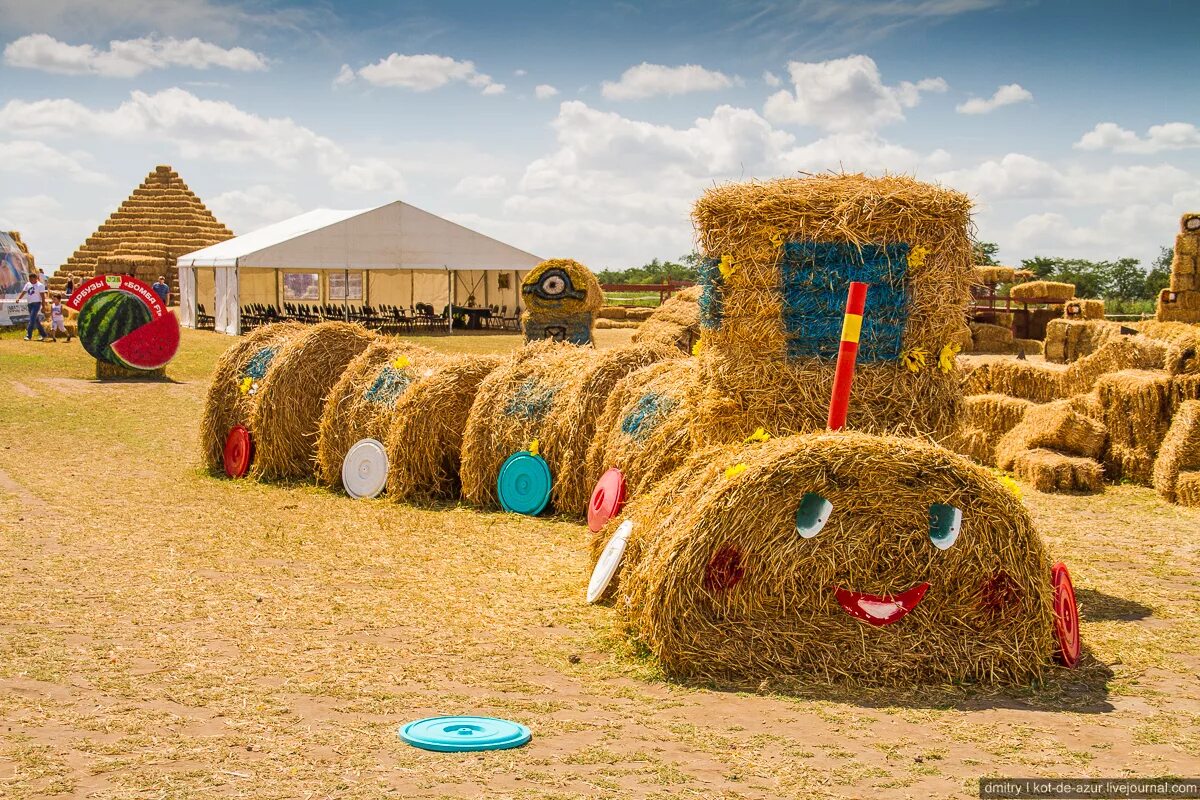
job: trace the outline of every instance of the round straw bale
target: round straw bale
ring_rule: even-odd
[[[679,359],[682,355],[672,342],[652,341],[601,351],[583,367],[579,375],[563,391],[560,399],[555,402],[546,420],[546,451],[553,474],[553,505],[561,513],[583,516],[586,512],[591,492],[602,472],[590,468],[587,456],[608,400],[618,382],[636,370],[667,359]]]
[[[641,558],[621,575],[631,629],[671,676],[732,681],[741,685],[786,674],[818,682],[844,682],[885,687],[972,682],[993,685],[1027,685],[1046,669],[1055,650],[1050,561],[1025,507],[989,471],[943,449],[909,439],[842,432],[777,438],[728,457],[729,469],[700,493],[680,497],[678,514],[651,537]],[[830,501],[833,510],[823,528],[808,539],[797,532],[797,513],[808,494]],[[948,505],[962,512],[958,539],[944,539],[940,520]],[[852,606],[864,617],[880,606],[889,608],[891,624],[870,625],[850,615]],[[903,593],[909,595],[907,615],[887,598]]]
[[[346,454],[355,443],[364,438],[385,439],[398,401],[421,375],[430,374],[444,358],[417,344],[390,338],[383,338],[373,341],[349,363],[327,396],[321,418],[317,442],[318,480],[327,486],[336,487],[341,485],[342,464]]]
[[[504,357],[497,355],[469,355],[445,359],[429,375],[418,378],[397,402],[385,443],[389,461],[388,493],[396,501],[421,500],[449,500],[459,497],[462,442],[469,412],[481,382],[504,362]]]
[[[251,410],[258,395],[258,385],[266,375],[278,350],[287,342],[304,332],[305,328],[297,323],[287,322],[263,326],[238,339],[218,359],[206,396],[200,431],[200,437],[205,466],[211,471],[222,471],[225,441],[230,429],[237,424],[245,425],[250,421]],[[250,382],[243,391],[243,381],[248,378]]]
[[[358,325],[341,322],[325,322],[307,328],[281,348],[272,363],[272,368],[262,382],[250,418],[250,427],[255,437],[255,455],[251,475],[260,480],[305,478],[313,475],[316,468],[316,445],[326,396],[350,362],[370,344],[376,335]]]
[[[663,361],[640,369],[618,382],[606,402],[603,413],[597,423],[588,455],[589,473],[599,475],[613,466],[621,470],[626,482],[627,497],[631,499],[643,494],[678,466],[690,452],[689,424],[693,415],[691,398],[698,376],[696,359],[689,358]]]
[[[554,463],[554,449],[560,446],[559,431],[548,426],[553,410],[565,399],[567,388],[585,374],[597,355],[596,350],[553,341],[544,341],[521,347],[509,361],[490,373],[480,385],[472,404],[463,437],[461,472],[463,498],[476,505],[489,508],[497,506],[496,481],[503,462],[512,454],[526,449],[534,438],[539,440],[540,452],[548,462]],[[552,480],[557,481],[559,476],[552,473]]]
[[[521,319],[526,341],[549,339],[581,345],[590,344],[596,313],[604,304],[603,292],[594,273],[582,264],[570,259],[551,259],[540,263],[527,273],[522,282],[521,293],[526,309]]]
[[[677,292],[650,315],[640,326],[631,339],[635,343],[650,341],[663,341],[674,345],[684,352],[690,354],[695,343],[700,337],[700,314],[698,302],[703,287],[695,286]]]

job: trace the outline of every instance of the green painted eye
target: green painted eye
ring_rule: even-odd
[[[960,509],[946,504],[931,504],[929,511],[929,536],[933,545],[943,551],[954,545],[957,540],[961,527],[962,513]]]
[[[832,504],[820,495],[812,493],[806,493],[803,497],[795,517],[795,530],[802,538],[811,538],[817,535],[825,525],[833,510]]]

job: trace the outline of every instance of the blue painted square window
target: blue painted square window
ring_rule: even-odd
[[[850,281],[868,283],[858,358],[860,362],[897,360],[900,356],[902,339],[908,318],[907,265],[909,244],[866,245],[832,242],[793,241],[784,244],[781,265],[782,322],[787,340],[787,356],[792,359],[807,358],[835,359],[838,353],[845,306]]]

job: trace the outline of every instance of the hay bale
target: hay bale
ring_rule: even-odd
[[[1008,327],[987,323],[970,322],[968,326],[972,334],[972,352],[983,353],[1006,353],[1010,351],[1014,338],[1012,331]]]
[[[555,509],[562,513],[578,516],[585,516],[592,491],[603,470],[590,469],[588,452],[609,398],[619,381],[639,369],[664,360],[681,358],[682,354],[673,342],[651,341],[624,347],[602,351],[581,367],[578,375],[563,391],[547,417],[545,429],[545,451],[553,476],[552,501]]]
[[[272,361],[271,368],[262,380],[250,417],[250,427],[255,439],[255,454],[250,475],[260,480],[307,478],[315,474],[317,441],[326,397],[349,363],[377,337],[359,325],[341,322],[325,322],[307,328],[282,346]]]
[[[497,507],[496,482],[502,464],[511,454],[527,449],[532,439],[538,439],[541,452],[548,462],[553,462],[562,432],[548,426],[552,413],[569,396],[568,388],[582,379],[597,356],[596,350],[553,341],[546,341],[520,348],[507,362],[491,372],[479,386],[470,411],[463,437],[461,466],[462,496],[470,503],[487,508]],[[552,472],[552,480],[557,482],[558,476]]]
[[[690,451],[689,424],[694,412],[690,397],[698,376],[696,359],[675,359],[661,361],[633,372],[618,382],[609,396],[595,429],[588,455],[588,470],[596,476],[613,467],[621,469],[626,482],[627,496],[631,499],[647,492],[681,463]]]
[[[1047,360],[1059,363],[1071,363],[1094,352],[1109,341],[1117,340],[1122,336],[1120,323],[1094,319],[1087,320],[1063,318],[1052,320],[1047,324],[1045,342],[1045,353]]]
[[[1012,353],[1023,353],[1026,355],[1043,355],[1044,345],[1042,341],[1035,339],[1028,339],[1014,338],[1012,344]]]
[[[1033,406],[1026,410],[1019,423],[1001,438],[996,447],[995,454],[996,467],[1006,470],[1012,470],[1019,455],[1026,451],[1039,449],[1052,450],[1062,454],[1094,459],[1102,453],[1107,437],[1107,431],[1104,425],[1072,410],[1069,401],[1059,401],[1052,403]]]
[[[700,357],[704,391],[699,393],[692,439],[696,445],[741,440],[759,425],[779,435],[824,429],[849,281],[869,282],[848,425],[863,431],[902,431],[923,436],[945,436],[953,430],[961,395],[951,350],[943,372],[938,359],[960,329],[970,297],[972,251],[968,231],[970,201],[965,195],[904,177],[842,174],[726,185],[709,189],[695,204],[693,216],[703,254],[701,309],[704,347]]]
[[[697,286],[686,289],[676,293],[650,315],[640,326],[631,340],[635,343],[654,341],[668,342],[689,355],[700,336],[700,314],[698,300],[702,289]]]
[[[634,321],[643,322],[648,320],[656,313],[656,309],[647,307],[631,307],[626,309],[627,315],[627,319]]]
[[[418,378],[432,373],[444,358],[422,346],[389,338],[374,340],[349,363],[327,396],[319,425],[317,445],[318,481],[329,487],[341,487],[342,464],[346,454],[355,443],[364,438],[385,439],[398,401]]]
[[[1025,302],[1040,302],[1062,304],[1073,299],[1075,295],[1075,285],[1067,283],[1040,280],[1021,283],[1013,286],[1009,292],[1009,298],[1014,301]],[[1062,313],[1060,308],[1057,313]]]
[[[980,365],[964,377],[963,387],[966,394],[1000,393],[1044,403],[1090,392],[1100,377],[1106,374],[1127,369],[1162,369],[1167,346],[1144,336],[1124,336],[1104,344],[1097,351],[1074,362],[1064,369],[1052,364],[1037,364],[1021,361],[999,360]]]
[[[223,472],[223,454],[226,437],[233,425],[248,425],[260,384],[273,363],[274,357],[282,346],[306,330],[297,323],[286,322],[263,326],[238,339],[218,358],[206,395],[200,430],[200,438],[203,462],[209,471]],[[242,384],[249,377],[250,384]]]
[[[1103,410],[1103,420],[1109,432],[1111,445],[1105,457],[1105,466],[1113,480],[1127,480],[1144,485],[1152,485],[1154,460],[1171,424],[1170,404],[1171,378],[1163,371],[1125,370],[1101,376],[1096,385]]]
[[[596,313],[604,304],[603,292],[595,275],[585,266],[571,259],[551,259],[540,263],[527,273],[522,282],[521,293],[526,309],[522,316],[522,324],[526,340],[531,342],[546,339],[580,345],[590,344],[593,339],[592,333]]]
[[[968,395],[997,393],[1041,403],[1059,399],[1062,395],[1063,370],[1048,365],[1010,359],[1003,359],[981,364],[964,377],[963,390]]]
[[[398,400],[385,441],[389,461],[388,492],[395,501],[456,499],[459,495],[462,442],[469,412],[481,382],[506,360],[497,354],[446,358],[428,375],[419,377]]]
[[[732,454],[722,462],[744,464],[746,469],[679,497],[671,524],[657,526],[638,562],[623,572],[618,603],[639,643],[648,648],[669,676],[749,683],[782,676],[883,687],[969,683],[1027,685],[1047,669],[1055,652],[1049,559],[1026,508],[989,471],[941,448],[904,438],[828,433],[777,438]],[[898,623],[875,628],[851,616],[838,600],[835,590],[895,594],[926,583],[930,588],[912,611]],[[942,551],[930,543],[930,509],[935,504],[952,504],[962,511],[961,532],[954,545]],[[796,515],[803,497],[811,492],[831,501],[834,510],[821,532],[809,539],[796,534]]]
[[[1064,304],[1064,317],[1068,319],[1085,320],[1103,320],[1105,316],[1105,305],[1103,300],[1097,299],[1075,299]]]
[[[1000,439],[1019,423],[1033,403],[1027,400],[1000,394],[983,394],[964,397],[963,405],[963,425],[944,443],[948,448],[985,465],[994,466],[996,446]]]
[[[1177,487],[1181,473],[1200,471],[1200,400],[1189,400],[1181,404],[1176,410],[1167,433],[1160,446],[1153,468],[1153,485],[1158,494],[1170,503],[1179,501]],[[1195,500],[1200,501],[1200,494],[1196,495]],[[1184,502],[1180,504],[1190,505],[1196,503]],[[1190,496],[1184,499],[1192,500]]]
[[[1016,268],[998,265],[974,265],[974,284],[987,286],[1002,283],[1010,283],[1014,281],[1016,276]]]
[[[1165,368],[1173,374],[1200,374],[1200,326],[1177,322],[1164,322],[1149,320],[1132,324],[1140,333],[1148,337],[1162,342],[1166,344]]]
[[[624,320],[626,317],[626,309],[621,306],[603,306],[597,310],[597,322],[602,319],[615,320]]]
[[[1081,492],[1090,493],[1102,491],[1104,472],[1101,464],[1090,458],[1070,456],[1046,449],[1034,449],[1020,452],[1014,460],[1012,471],[1017,478],[1031,484],[1038,491],[1050,493]]]
[[[1175,291],[1168,288],[1160,291],[1156,307],[1156,320],[1164,322],[1200,323],[1200,290],[1191,290]]]
[[[638,322],[627,320],[597,319],[593,327],[596,329],[637,329],[641,326]]]

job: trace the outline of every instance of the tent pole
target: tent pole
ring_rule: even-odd
[[[448,303],[447,307],[448,317],[448,333],[453,334],[453,323],[454,319],[453,312],[453,281],[454,279],[453,272],[447,269],[448,283]]]
[[[348,269],[344,271],[343,295],[344,317],[345,321],[349,323],[348,298]]]

